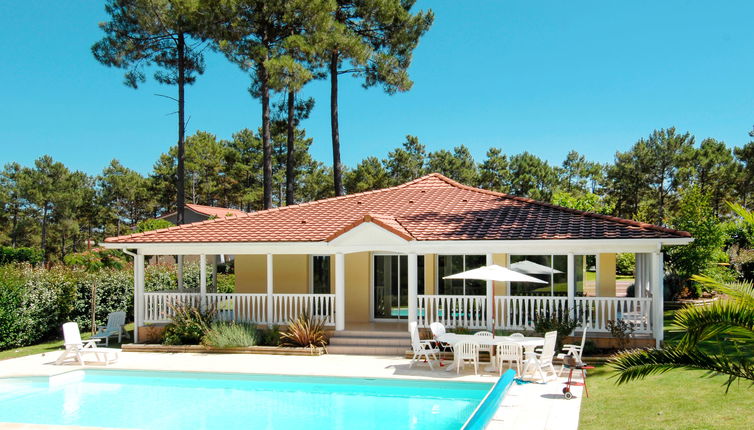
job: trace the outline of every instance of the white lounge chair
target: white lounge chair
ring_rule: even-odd
[[[543,382],[547,382],[547,375],[551,372],[553,376],[558,377],[552,362],[555,355],[555,351],[557,336],[557,331],[552,331],[545,334],[545,340],[541,352],[532,354],[531,356],[527,357],[527,364],[523,374],[528,373],[529,367],[533,365],[541,377]]]
[[[423,356],[428,363],[431,369],[434,370],[430,359],[430,355],[437,362],[437,355],[440,352],[438,348],[434,346],[432,341],[426,340],[421,340],[419,337],[418,326],[416,322],[411,322],[409,325],[409,332],[410,332],[413,355],[409,368],[411,368],[418,359]]]
[[[581,343],[580,345],[568,344],[563,345],[563,352],[558,354],[557,357],[558,359],[563,360],[569,355],[575,358],[578,362],[582,362],[582,356],[585,343],[586,335],[587,331],[586,327],[583,327]],[[561,376],[565,368],[565,364],[562,364],[558,375]]]
[[[457,365],[456,369],[458,374],[460,371],[461,367],[465,367],[466,362],[471,362],[474,364],[475,374],[478,375],[479,349],[479,344],[475,342],[465,341],[457,343],[454,347],[455,360]]]
[[[98,331],[90,339],[100,339],[104,340],[105,346],[109,346],[109,337],[118,336],[118,343],[122,343],[123,334],[130,339],[130,337],[124,328],[125,325],[126,313],[122,311],[114,312],[108,314],[107,325],[103,326],[98,326]]]
[[[85,364],[84,355],[89,354],[94,354],[98,362],[103,362],[107,365],[117,360],[118,355],[116,350],[110,349],[98,348],[96,344],[101,339],[90,339],[85,342],[82,341],[78,325],[76,322],[68,322],[63,325],[65,351],[60,356],[54,364],[62,364],[71,359],[76,359],[82,367]]]
[[[517,376],[521,374],[521,365],[523,357],[523,349],[520,343],[512,342],[505,342],[507,343],[498,344],[497,347],[496,354],[497,366],[499,370],[500,376],[502,376],[502,366],[503,362],[508,362],[508,369],[512,368],[513,363],[515,363]]]

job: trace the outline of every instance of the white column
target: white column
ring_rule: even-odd
[[[490,331],[494,329],[494,302],[495,298],[493,292],[494,294],[494,281],[489,281],[489,279],[486,283],[486,302],[487,327]],[[493,253],[486,253],[486,265],[488,266],[493,264]]]
[[[652,327],[653,335],[656,340],[656,347],[659,348],[664,337],[663,332],[664,292],[664,268],[663,255],[659,252],[651,253],[651,281],[652,303]]]
[[[207,273],[206,256],[204,253],[199,256],[200,268],[200,307],[202,310],[206,309],[206,300],[207,286],[206,277]]]
[[[184,260],[183,255],[178,255],[177,258],[177,280],[178,290],[182,292],[184,285],[183,279],[184,271]]]
[[[634,280],[634,286],[635,290],[633,296],[638,298],[642,297],[643,282],[642,275],[643,275],[642,270],[642,264],[643,264],[641,256],[644,254],[635,253],[635,259]]]
[[[273,267],[273,254],[266,254],[266,281],[267,303],[267,318],[268,326],[272,326],[274,322],[275,318],[274,314],[273,291],[274,286],[273,281],[274,276]]]
[[[143,325],[144,317],[144,265],[145,259],[142,251],[138,250],[134,263],[134,343],[138,343],[138,328]]]
[[[345,329],[345,270],[344,253],[335,253],[335,295],[336,293],[335,302],[335,311],[336,331],[341,331]]]
[[[567,256],[567,300],[569,313],[572,319],[576,317],[575,308],[575,297],[576,283],[575,262],[575,258],[574,254],[570,253]]]
[[[417,307],[418,309],[418,255],[415,253],[409,253],[407,257],[408,263],[408,268],[407,272],[408,280],[408,319],[409,323],[413,322],[417,322],[418,316]]]

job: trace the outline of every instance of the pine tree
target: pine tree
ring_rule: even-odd
[[[154,79],[161,84],[177,86],[178,94],[176,101],[178,106],[178,159],[176,183],[177,197],[177,222],[182,225],[184,217],[184,142],[186,121],[185,116],[185,86],[193,84],[197,76],[204,72],[203,41],[199,36],[203,17],[199,0],[108,0],[104,7],[111,20],[100,25],[106,36],[92,46],[93,55],[101,63],[108,66],[126,69],[125,85],[135,88],[146,80],[145,69],[155,66]]]

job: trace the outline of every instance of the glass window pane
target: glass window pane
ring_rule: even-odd
[[[552,257],[553,265],[553,296],[567,296],[568,270],[568,255],[556,255]]]
[[[511,263],[510,268],[546,282],[546,284],[532,283],[514,282],[510,283],[510,295],[539,296],[547,296],[551,295],[552,270],[551,261],[551,256],[547,255],[511,255],[510,258]]]
[[[312,256],[312,289],[314,294],[330,294],[331,287],[330,270],[330,256]]]

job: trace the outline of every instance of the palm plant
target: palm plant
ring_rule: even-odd
[[[679,342],[664,349],[651,349],[624,351],[612,357],[608,364],[619,372],[617,381],[619,384],[643,378],[649,375],[680,368],[699,369],[728,376],[727,387],[739,378],[754,382],[754,287],[751,282],[723,283],[709,277],[696,275],[691,280],[727,296],[710,305],[701,307],[686,307],[677,312],[674,318],[673,329],[683,333]],[[754,217],[752,213],[740,207],[731,205],[747,224],[754,225]],[[709,346],[703,343],[711,340],[718,340],[718,351],[711,352]]]
[[[289,321],[287,330],[280,334],[280,340],[282,345],[287,346],[293,346],[308,347],[312,349],[319,347],[326,347],[328,340],[326,332],[324,328],[324,321],[318,318],[313,318],[306,312],[302,313],[294,320]]]

